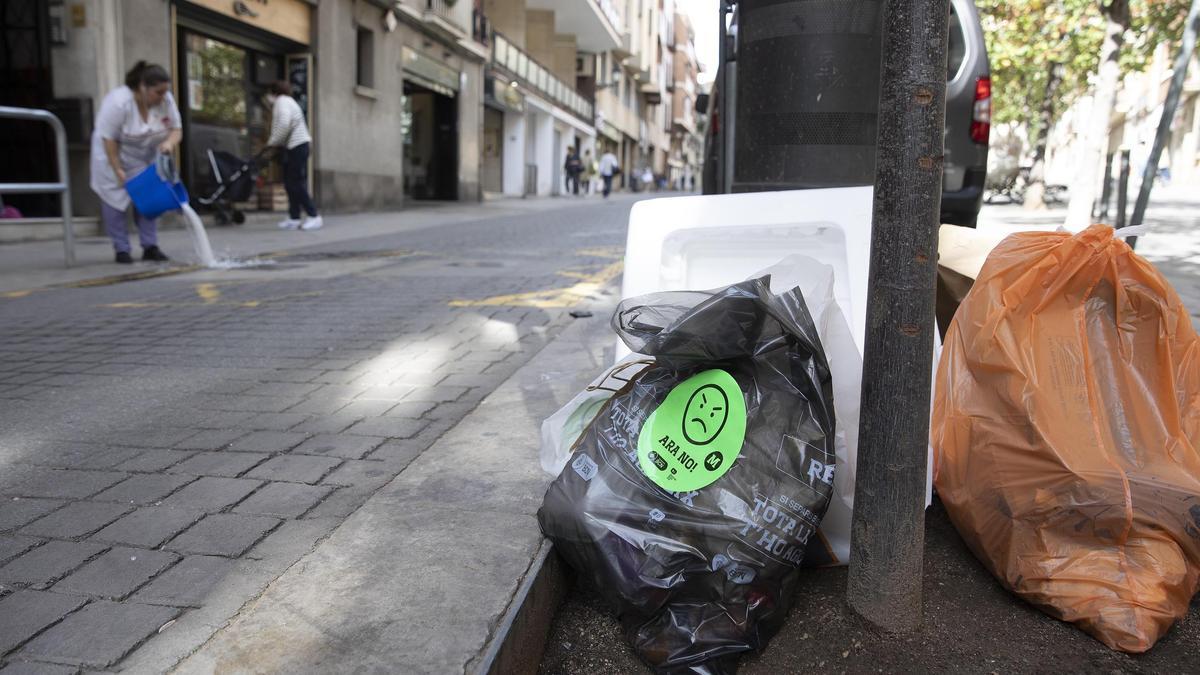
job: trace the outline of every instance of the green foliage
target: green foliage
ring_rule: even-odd
[[[1042,131],[1036,127],[1045,94],[1049,66],[1053,61],[1063,65],[1063,78],[1054,103],[1054,113],[1061,112],[1073,99],[1087,90],[1090,76],[1096,72],[1106,23],[1099,0],[977,0],[991,64],[993,87],[993,122],[998,123],[1016,122],[1029,124],[1031,139]],[[1131,22],[1122,51],[1121,63],[1126,72],[1144,69],[1158,44],[1163,41],[1176,45],[1181,37],[1189,2],[1185,0],[1130,0]]]

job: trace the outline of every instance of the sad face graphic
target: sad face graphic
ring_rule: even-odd
[[[721,388],[714,384],[706,384],[693,392],[685,407],[682,426],[683,433],[686,440],[694,445],[701,446],[710,443],[720,434],[726,423],[729,412],[729,404],[727,396]]]

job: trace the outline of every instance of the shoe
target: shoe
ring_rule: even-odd
[[[134,262],[132,257],[129,252],[122,251],[118,251],[115,255],[115,262],[121,264],[131,264]]]
[[[300,229],[306,231],[319,229],[324,226],[322,216],[318,215],[316,216],[306,218],[300,225]]]
[[[151,246],[144,249],[142,260],[147,261],[165,262],[170,260],[168,256],[164,253],[156,246]]]
[[[288,218],[278,223],[278,228],[285,230],[291,230],[296,229],[300,226],[301,222],[299,219],[294,219]]]

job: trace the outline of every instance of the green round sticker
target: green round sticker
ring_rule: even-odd
[[[693,376],[673,388],[664,401],[646,420],[638,437],[638,458],[641,469],[654,483],[671,492],[683,492],[701,489],[716,481],[730,468],[740,453],[746,430],[746,410],[743,396],[734,378],[724,370],[712,369]]]

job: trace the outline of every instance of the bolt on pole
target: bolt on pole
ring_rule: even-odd
[[[920,625],[926,477],[934,330],[934,306],[942,173],[949,0],[888,0],[884,10],[876,169],[859,440],[847,600],[852,609],[873,625],[892,632],[912,631]]]

